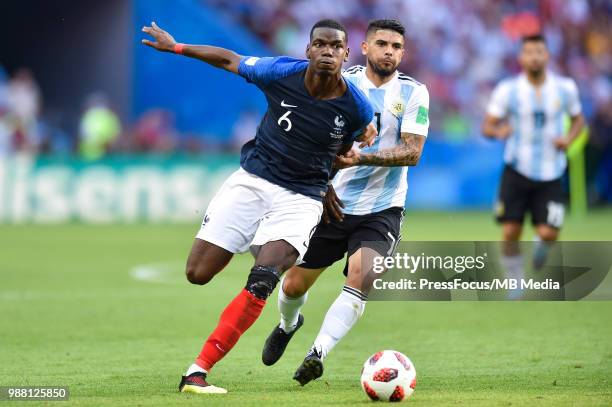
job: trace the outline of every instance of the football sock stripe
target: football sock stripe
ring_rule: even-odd
[[[359,300],[366,301],[367,301],[367,295],[366,295],[359,290],[356,289],[345,285],[343,288],[343,291],[349,294],[356,296]]]

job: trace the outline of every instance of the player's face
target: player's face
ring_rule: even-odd
[[[362,54],[366,56],[369,66],[379,75],[385,77],[393,74],[397,69],[400,63],[404,53],[404,39],[402,35],[392,30],[377,30],[370,34],[362,44]]]
[[[519,63],[523,70],[533,74],[539,74],[544,70],[548,61],[548,52],[545,43],[540,41],[528,41],[523,44],[521,50],[519,57]]]
[[[306,50],[306,55],[310,62],[318,73],[325,73],[334,74],[340,72],[343,62],[348,60],[348,55],[349,51],[346,44],[346,34],[342,31],[330,28],[316,28],[313,32],[312,39]]]

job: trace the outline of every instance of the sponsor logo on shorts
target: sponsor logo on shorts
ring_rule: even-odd
[[[308,247],[309,241],[310,241],[317,227],[317,225],[314,225],[309,234],[308,241],[304,241],[303,244],[307,249]]]
[[[564,219],[564,207],[562,203],[551,201],[547,202],[547,223],[552,226],[559,228],[562,226]]]

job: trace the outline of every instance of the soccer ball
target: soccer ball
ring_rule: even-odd
[[[416,370],[410,359],[403,354],[399,352],[391,350],[384,350],[376,353],[366,360],[363,367],[361,377],[361,385],[364,391],[370,399],[374,400],[391,401],[400,401],[411,396],[414,391],[416,384]]]

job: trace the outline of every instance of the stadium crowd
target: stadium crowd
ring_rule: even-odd
[[[431,97],[431,138],[454,143],[487,143],[480,135],[480,125],[485,105],[495,84],[502,78],[517,72],[516,52],[519,38],[523,35],[538,32],[545,34],[552,57],[553,69],[574,78],[578,83],[585,113],[591,129],[588,162],[594,172],[612,175],[612,3],[608,0],[431,0],[425,3],[417,0],[338,0],[331,3],[327,0],[201,0],[206,4],[253,32],[278,53],[302,57],[312,22],[332,15],[347,26],[351,51],[350,64],[364,64],[359,48],[368,21],[374,18],[398,18],[407,26],[406,51],[400,70],[427,84]],[[104,93],[94,92],[84,99],[78,134],[70,134],[63,128],[57,114],[42,114],[44,98],[32,72],[23,68],[9,76],[0,66],[0,156],[23,150],[34,152],[67,153],[77,152],[85,157],[94,159],[112,150],[137,152],[198,151],[206,149],[205,138],[181,133],[175,128],[173,113],[154,108],[131,123],[121,123]],[[224,149],[235,150],[256,130],[257,118],[256,112],[246,111],[235,125]]]
[[[94,91],[84,98],[82,111],[76,134],[71,135],[61,117],[62,113],[44,104],[44,99],[35,77],[29,69],[21,68],[10,77],[0,65],[0,158],[16,152],[27,152],[31,154],[45,153],[60,155],[68,155],[76,153],[86,159],[95,160],[112,151],[143,153],[150,152],[172,152],[181,138],[174,126],[174,118],[171,112],[157,108],[147,111],[133,123],[121,123],[119,116],[114,110],[112,103],[104,92]]]
[[[364,64],[359,47],[369,20],[375,18],[397,18],[407,26],[406,54],[399,70],[427,84],[432,99],[430,114],[430,137],[453,143],[487,143],[480,135],[480,125],[489,96],[496,83],[503,78],[515,74],[519,69],[516,57],[520,36],[543,32],[546,38],[554,70],[575,79],[579,87],[584,112],[590,126],[590,140],[587,150],[587,176],[602,186],[601,196],[606,200],[612,200],[612,5],[609,0],[432,0],[425,2],[417,0],[338,0],[333,2],[333,15],[345,24],[348,30],[351,53],[349,64]],[[303,56],[312,23],[330,15],[330,3],[326,0],[207,0],[233,19],[247,27],[280,53],[299,57]]]
[[[449,140],[460,141],[466,138],[477,138],[485,104],[495,83],[518,70],[516,59],[517,39],[523,35],[541,32],[545,34],[552,57],[554,69],[574,78],[578,83],[587,117],[593,117],[599,108],[603,108],[612,98],[611,76],[612,72],[612,3],[606,0],[549,0],[535,1],[517,0],[489,1],[432,0],[425,3],[418,0],[338,0],[333,3],[333,15],[345,24],[349,32],[349,41],[352,51],[349,64],[364,64],[359,48],[368,20],[375,18],[399,18],[407,27],[406,54],[400,70],[429,86],[432,101],[431,124],[433,134]],[[330,16],[330,3],[326,0],[209,0],[216,6],[257,34],[280,53],[301,57],[313,22]]]

